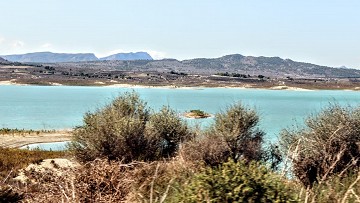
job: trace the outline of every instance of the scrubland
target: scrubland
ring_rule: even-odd
[[[113,102],[102,108],[84,115],[84,124],[74,129],[72,141],[67,152],[46,152],[37,150],[33,151],[1,148],[0,161],[1,174],[0,185],[0,202],[187,202],[360,202],[360,107],[344,107],[333,103],[317,114],[309,116],[303,128],[297,129],[284,129],[279,136],[278,143],[267,143],[263,140],[267,129],[258,129],[259,116],[255,110],[240,103],[236,103],[216,115],[214,124],[206,129],[191,128],[170,108],[166,106],[156,113],[135,93],[126,93],[116,98]],[[39,163],[45,159],[50,159],[50,166],[41,169],[25,167],[31,163]],[[66,166],[61,165],[55,158],[65,158],[77,164]],[[27,178],[20,180],[15,178],[20,172]]]

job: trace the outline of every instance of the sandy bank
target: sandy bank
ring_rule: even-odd
[[[300,91],[313,91],[313,90],[301,88],[296,87],[292,87],[283,85],[281,86],[275,86],[268,88],[271,90],[285,90]]]
[[[29,144],[40,143],[58,142],[67,141],[71,140],[72,132],[68,130],[64,130],[62,131],[58,131],[47,133],[34,134],[26,135],[13,135],[9,134],[5,135],[0,135],[0,147],[9,147],[16,148],[24,146]]]
[[[27,84],[22,84],[16,83],[16,79],[11,79],[13,80],[0,81],[0,86],[3,85],[5,86],[10,85],[16,85],[23,86],[27,86]]]

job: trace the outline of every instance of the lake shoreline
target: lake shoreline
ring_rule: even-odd
[[[0,81],[0,86],[66,86],[73,87],[71,86],[92,87],[108,87],[131,88],[148,88],[171,89],[202,89],[206,88],[213,89],[211,88],[228,89],[248,89],[271,90],[276,90],[299,91],[305,91],[328,90],[352,91],[360,91],[360,87],[348,88],[343,88],[339,87],[335,88],[328,88],[326,89],[313,87],[311,88],[304,88],[287,85],[278,85],[262,87],[260,86],[252,86],[247,84],[241,85],[229,85],[221,86],[223,85],[215,86],[205,86],[200,84],[198,85],[189,86],[167,85],[168,84],[151,85],[129,84],[125,83],[107,84],[103,84],[95,83],[91,85],[85,84],[87,85],[71,85],[56,83],[50,83],[49,85],[33,84],[19,83],[14,79],[10,80]]]

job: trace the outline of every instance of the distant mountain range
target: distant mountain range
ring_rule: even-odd
[[[297,62],[290,59],[283,59],[279,57],[266,57],[262,56],[258,57],[250,56],[245,56],[238,54],[231,55],[227,55],[222,57],[210,59],[201,58],[182,61],[182,65],[191,66],[197,69],[207,70],[205,69],[215,70],[219,72],[240,72],[248,74],[259,74],[278,77],[284,77],[288,76],[293,77],[309,77],[360,77],[360,70],[347,68],[336,68],[318,65],[302,62]]]
[[[113,70],[149,71],[168,72],[173,71],[178,73],[181,72],[191,74],[204,74],[208,75],[220,73],[236,73],[250,75],[263,75],[277,78],[282,77],[293,77],[314,78],[318,77],[353,78],[360,78],[360,70],[343,67],[339,68],[330,67],[301,62],[297,62],[290,59],[283,59],[279,57],[263,57],[245,56],[238,54],[227,55],[217,58],[198,58],[181,61],[174,59],[153,60],[149,54],[145,52],[127,53],[121,53],[101,58],[97,58],[93,53],[81,54],[65,54],[46,52],[41,52],[18,55],[14,55],[0,56],[4,59],[15,62],[35,62],[44,64],[57,63],[51,65],[58,67],[68,67],[97,68]]]
[[[0,57],[0,62],[6,62],[6,60]]]
[[[153,58],[146,52],[137,52],[135,53],[120,53],[112,55],[105,57],[99,59],[101,60],[153,60]]]
[[[41,52],[37,52],[35,53],[20,54],[12,55],[5,55],[1,57],[9,61],[16,62],[22,62],[45,63],[49,63],[72,62],[81,62],[88,61],[109,60],[153,60],[151,56],[147,52],[125,53],[120,53],[99,59],[92,53],[79,53],[73,54],[63,53]]]
[[[360,70],[347,68],[336,68],[301,62],[297,62],[290,59],[284,59],[277,57],[266,57],[262,56],[258,57],[250,56],[245,56],[238,54],[234,54],[216,58],[199,58],[181,61],[174,59],[153,60],[115,61],[108,61],[104,60],[100,61],[73,63],[56,64],[57,68],[66,67],[98,68],[104,70],[135,71],[140,71],[174,72],[179,73],[212,75],[219,73],[235,73],[249,75],[262,75],[277,78],[293,77],[302,78],[332,77],[339,78],[345,77],[347,78],[360,77]]]

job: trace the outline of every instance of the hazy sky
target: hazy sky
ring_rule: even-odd
[[[244,55],[265,56],[277,56],[324,65],[335,66],[343,65],[355,68],[360,68],[360,0],[354,0],[215,0],[79,0],[0,0],[0,55],[41,51],[66,52],[72,53],[81,52],[94,52],[98,57],[118,52],[147,51],[155,58],[168,58],[185,59],[199,57],[218,57],[226,54],[239,53]]]

